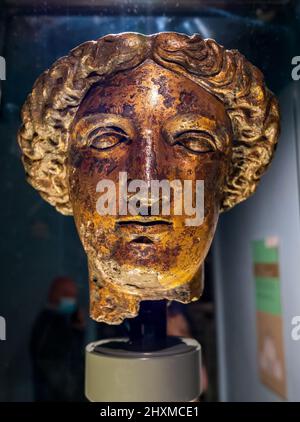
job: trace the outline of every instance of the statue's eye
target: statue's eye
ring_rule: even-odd
[[[112,148],[120,144],[121,143],[129,140],[128,136],[122,129],[113,127],[109,127],[107,128],[103,128],[97,129],[91,132],[88,137],[88,145],[92,148],[98,150],[104,150]]]
[[[175,143],[184,147],[191,152],[196,153],[207,153],[216,151],[216,146],[214,140],[211,135],[205,132],[199,131],[188,131],[183,133],[178,134],[174,139]]]

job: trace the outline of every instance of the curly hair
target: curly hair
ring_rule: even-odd
[[[273,155],[279,133],[279,112],[277,100],[265,85],[262,73],[236,50],[227,50],[212,39],[202,39],[198,33],[191,36],[170,32],[147,36],[136,33],[126,33],[105,36],[95,41],[88,41],[75,48],[66,56],[59,59],[37,79],[22,109],[22,124],[18,136],[18,141],[23,153],[22,159],[29,183],[40,192],[41,196],[63,214],[72,215],[72,205],[70,201],[67,172],[67,148],[69,128],[81,102],[92,85],[102,81],[118,72],[134,68],[149,58],[162,66],[175,72],[185,75],[222,101],[231,121],[234,136],[230,169],[227,175],[220,207],[221,211],[229,209],[246,198],[254,192]]]

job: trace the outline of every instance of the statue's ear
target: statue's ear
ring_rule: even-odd
[[[273,157],[280,132],[280,120],[279,105],[273,93],[266,89],[263,103],[261,109],[255,109],[256,113],[250,119],[254,121],[249,123],[249,118],[244,120],[245,123],[243,127],[243,114],[240,113],[240,120],[235,125],[235,133],[240,136],[239,140],[233,143],[232,158],[223,193],[222,205],[221,207],[222,211],[229,209],[240,202],[245,200],[255,192],[262,176],[268,167]],[[248,129],[250,125],[254,127],[254,134]],[[237,116],[233,112],[230,117],[234,120]],[[259,116],[255,120],[255,115]]]

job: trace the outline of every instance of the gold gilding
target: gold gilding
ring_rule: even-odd
[[[63,214],[73,215],[81,241],[88,257],[90,285],[91,317],[98,321],[117,324],[127,317],[135,317],[141,300],[174,299],[185,303],[195,300],[201,295],[203,263],[212,241],[220,211],[229,209],[246,198],[254,192],[272,157],[279,133],[279,113],[276,99],[265,86],[262,73],[245,59],[239,52],[226,50],[212,40],[204,40],[198,35],[188,36],[176,33],[162,33],[149,36],[133,33],[126,33],[118,35],[111,35],[80,45],[58,61],[38,78],[22,109],[22,126],[18,134],[28,182],[39,191],[43,198]],[[96,190],[98,180],[109,179],[119,188],[119,172],[126,172],[129,180],[140,179],[149,183],[153,180],[204,180],[204,222],[198,226],[186,226],[186,214],[153,217],[122,215],[100,216],[95,206],[99,195]]]

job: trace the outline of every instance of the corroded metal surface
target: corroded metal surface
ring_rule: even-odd
[[[204,40],[198,35],[191,37],[174,33],[165,33],[148,36],[127,33],[118,35],[111,35],[83,44],[58,61],[38,79],[23,108],[19,139],[28,180],[41,193],[42,197],[64,214],[73,214],[79,235],[88,257],[90,280],[91,318],[114,324],[136,315],[141,300],[174,299],[186,303],[199,298],[202,290],[202,265],[211,243],[220,211],[230,208],[253,193],[274,152],[279,130],[278,105],[272,93],[265,87],[262,74],[238,52],[225,50],[213,40]],[[101,179],[111,180],[118,188],[120,172],[127,172],[129,180],[141,179],[150,184],[152,180],[204,180],[204,222],[198,226],[186,226],[186,214],[176,215],[161,216],[99,215],[96,208],[98,194],[95,188]]]

